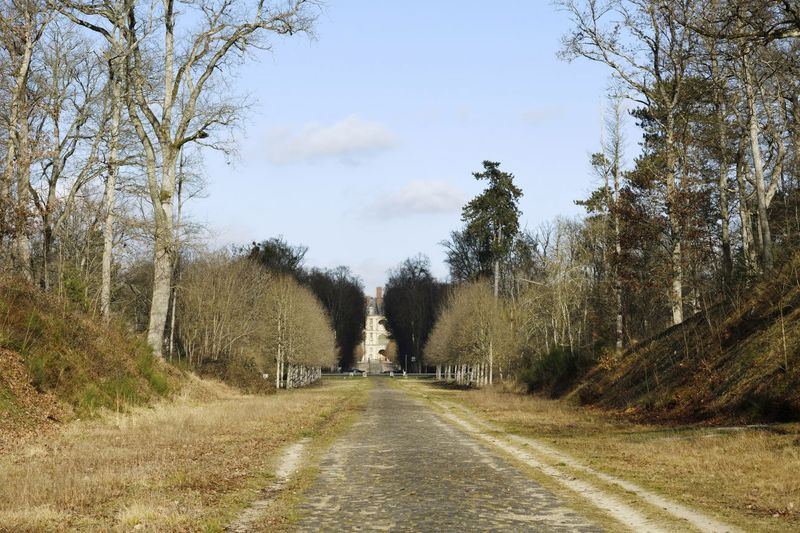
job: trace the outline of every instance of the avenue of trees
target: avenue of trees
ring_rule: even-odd
[[[286,274],[269,270],[246,257],[219,252],[198,257],[182,269],[175,315],[178,321],[173,325],[175,336],[170,336],[170,355],[175,342],[179,348],[175,356],[183,355],[191,367],[205,370],[244,386],[258,385],[265,375],[274,376],[275,388],[290,388],[308,385],[319,378],[323,367],[330,367],[336,364],[336,350],[333,331],[326,311],[311,291]]]
[[[272,238],[252,245],[248,257],[269,271],[292,277],[301,285],[311,291],[321,303],[330,318],[334,330],[337,349],[337,363],[343,369],[350,369],[355,358],[355,350],[361,344],[366,315],[363,283],[345,265],[330,269],[304,268],[304,259],[307,248],[300,245],[290,245],[281,238]]]
[[[774,274],[796,251],[800,234],[800,9],[794,0],[557,0],[557,7],[572,22],[561,47],[564,60],[604,64],[611,77],[604,131],[588,164],[595,176],[596,190],[578,202],[587,210],[581,219],[558,219],[535,228],[520,228],[520,190],[500,163],[486,160],[474,176],[486,189],[463,208],[463,224],[445,243],[452,287],[436,281],[425,258],[411,258],[391,272],[384,298],[398,364],[421,370],[431,366],[460,381],[484,383],[539,367],[554,358],[579,360],[619,356],[629,347],[725,299],[735,304],[747,298],[754,283]],[[363,285],[348,269],[318,270],[303,268],[304,249],[275,238],[232,253],[202,252],[200,231],[185,215],[185,203],[203,193],[202,158],[204,150],[233,151],[232,135],[248,102],[228,83],[238,66],[284,39],[311,32],[320,7],[315,0],[158,0],[0,0],[0,262],[4,271],[70,301],[105,320],[120,319],[146,335],[154,353],[204,367],[236,364],[252,373],[271,374],[278,386],[304,383],[322,365],[350,367],[359,347],[364,320]],[[300,323],[315,324],[319,332],[299,340]],[[634,123],[642,132],[640,139],[624,139]],[[293,307],[281,306],[290,292]],[[242,319],[223,317],[223,309]]]
[[[588,214],[580,219],[560,219],[518,232],[517,188],[495,163],[487,162],[476,178],[490,180],[486,191],[463,209],[464,228],[453,232],[445,244],[453,287],[425,350],[425,358],[451,379],[481,384],[489,364],[488,375],[512,372],[538,384],[543,372],[575,371],[584,361],[620,357],[624,349],[724,300],[735,304],[744,300],[755,282],[771,275],[795,253],[800,235],[798,195],[800,188],[800,10],[796,2],[729,0],[665,2],[653,0],[559,0],[559,8],[571,19],[572,29],[563,37],[564,60],[589,60],[605,65],[612,77],[603,133],[589,162],[598,188],[579,202]],[[631,123],[642,131],[639,153],[626,153]],[[498,296],[494,306],[486,298],[492,292]]]
[[[186,322],[180,336],[172,332],[181,311],[199,303],[180,298],[198,288],[181,287],[181,280],[201,282],[195,270],[221,268],[219,257],[200,257],[195,248],[198,230],[185,220],[183,204],[203,191],[197,172],[204,149],[232,151],[232,135],[248,100],[228,84],[239,65],[272,46],[276,39],[309,33],[320,8],[314,0],[205,0],[141,2],[136,0],[1,0],[0,5],[0,217],[0,259],[4,271],[71,300],[108,321],[115,316],[129,319],[135,328],[144,332],[156,356],[180,348],[197,361],[219,348],[220,353],[248,351],[240,339],[252,335],[246,324],[203,332]],[[253,277],[237,265],[218,281],[223,284],[238,276]],[[250,302],[278,278],[271,278],[250,295],[239,300]],[[286,351],[285,365],[309,365]]]
[[[305,268],[303,262],[308,248],[289,244],[279,236],[237,249],[212,252],[196,251],[182,255],[177,271],[167,336],[167,358],[182,362],[203,373],[217,376],[247,388],[262,389],[271,385],[265,379],[266,374],[276,388],[293,388],[306,385],[320,378],[323,369],[350,368],[356,348],[360,345],[365,317],[363,285],[345,266],[327,270]],[[144,322],[147,306],[139,306],[137,321]],[[129,284],[134,288],[137,282],[131,277]]]

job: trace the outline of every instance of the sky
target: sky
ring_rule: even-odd
[[[218,153],[206,154],[207,195],[188,207],[194,219],[209,227],[211,245],[243,244],[276,236],[309,247],[305,265],[327,268],[345,264],[364,281],[367,293],[386,282],[387,271],[418,252],[429,256],[435,276],[447,277],[442,241],[461,226],[461,207],[483,189],[471,174],[482,169],[482,160],[499,161],[523,190],[521,226],[533,229],[557,216],[577,216],[582,211],[573,204],[596,185],[589,166],[589,154],[599,148],[602,100],[609,81],[608,70],[587,61],[565,62],[557,58],[561,35],[570,27],[566,15],[557,11],[548,0],[511,0],[501,3],[466,0],[329,0],[315,27],[316,37],[295,36],[275,42],[273,48],[240,68],[233,86],[254,103],[245,113],[243,130],[236,132],[238,155],[233,161]]]

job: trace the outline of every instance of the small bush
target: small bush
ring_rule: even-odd
[[[149,350],[146,349],[141,351],[137,364],[139,372],[147,380],[154,392],[160,395],[166,395],[169,391],[169,383],[166,374],[155,367],[155,363],[153,355]]]
[[[593,383],[587,383],[578,390],[578,400],[581,405],[589,405],[596,402],[602,398],[603,392],[599,386]]]
[[[273,389],[273,379],[263,379],[262,372],[254,359],[245,355],[235,355],[214,361],[206,361],[199,370],[202,375],[210,376],[221,380],[248,393],[263,393]]]
[[[84,415],[90,415],[103,405],[102,394],[98,388],[92,384],[88,384],[81,392],[75,402],[76,408],[78,413]]]
[[[580,352],[573,352],[558,349],[550,352],[542,357],[534,358],[530,365],[520,373],[520,380],[527,385],[529,392],[547,392],[553,397],[557,397],[563,394],[573,386],[577,380],[596,364],[595,358]]]

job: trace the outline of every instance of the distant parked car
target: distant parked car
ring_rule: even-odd
[[[365,373],[365,371],[357,368],[354,368],[349,371],[350,374],[359,375]]]

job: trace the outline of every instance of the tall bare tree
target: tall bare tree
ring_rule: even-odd
[[[7,90],[8,111],[5,126],[7,138],[2,177],[0,183],[0,214],[3,218],[4,231],[12,237],[11,257],[18,272],[28,280],[32,280],[31,245],[27,225],[30,191],[30,174],[32,161],[29,122],[32,106],[29,83],[35,48],[52,17],[41,0],[5,0],[0,6],[0,46],[6,57],[6,76],[9,83]]]
[[[101,100],[102,82],[102,66],[98,64],[87,43],[67,27],[53,23],[42,48],[40,66],[36,75],[41,113],[38,127],[44,131],[40,149],[40,173],[34,173],[32,184],[32,199],[40,219],[42,235],[40,279],[44,289],[50,290],[53,265],[53,245],[58,239],[65,221],[69,217],[82,188],[99,175],[102,169],[99,163],[98,151],[105,123],[105,114]]]
[[[126,20],[126,9],[129,3],[125,0],[107,0],[101,3],[64,0],[55,3],[60,12],[77,25],[86,28],[99,35],[107,42],[102,56],[105,62],[107,79],[105,95],[107,111],[107,149],[103,199],[103,248],[100,295],[100,311],[105,320],[110,319],[115,216],[115,200],[118,176],[122,165],[121,148],[121,130],[126,67],[129,48],[125,41],[124,35]]]
[[[314,15],[309,9],[311,2],[304,0],[295,0],[276,9],[262,1],[241,3],[212,0],[185,3],[177,12],[174,0],[164,0],[158,13],[150,13],[130,3],[127,8],[126,41],[131,53],[127,58],[126,76],[128,87],[126,102],[130,119],[144,149],[148,187],[152,204],[155,235],[154,244],[154,274],[148,335],[148,341],[156,354],[161,356],[173,270],[174,248],[173,211],[178,158],[183,145],[209,138],[214,128],[231,125],[235,118],[236,108],[229,99],[213,93],[214,82],[218,80],[220,72],[249,49],[268,46],[265,34],[290,34],[310,31]],[[159,90],[150,75],[154,60],[164,67],[155,77],[163,84]],[[176,36],[186,47],[176,46]],[[148,18],[140,22],[140,14]]]
[[[684,281],[682,247],[682,224],[679,207],[680,167],[681,155],[676,141],[678,113],[685,92],[687,76],[696,44],[696,35],[681,24],[693,1],[664,3],[654,0],[559,0],[559,5],[571,16],[573,28],[564,38],[563,56],[569,60],[582,57],[605,64],[611,68],[617,78],[630,89],[632,98],[657,111],[654,115],[659,124],[664,143],[664,164],[663,181],[666,188],[666,208],[669,221],[672,277],[669,293],[672,311],[672,323],[677,324],[683,321],[683,289]]]

